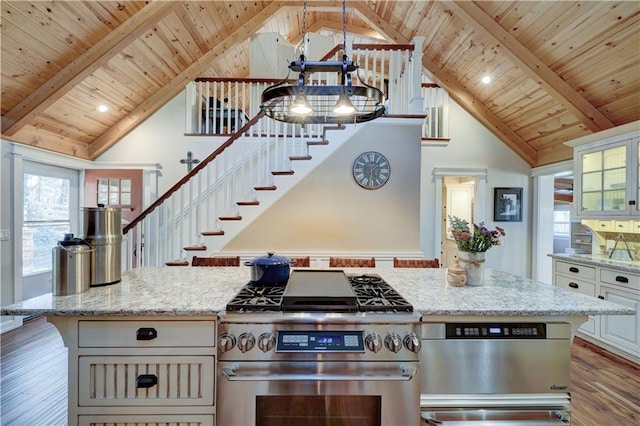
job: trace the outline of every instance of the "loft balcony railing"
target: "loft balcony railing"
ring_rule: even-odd
[[[354,44],[350,46],[350,58],[359,65],[358,76],[363,82],[382,91],[385,96],[386,114],[392,116],[424,116],[423,139],[448,139],[448,96],[444,90],[433,84],[428,83],[423,76],[421,64],[421,42],[407,45]],[[259,112],[262,91],[281,80],[276,79],[200,77],[187,86],[186,133],[194,135],[231,135]],[[338,73],[316,73],[307,78],[306,85],[338,85]],[[342,60],[343,46],[339,45],[327,53],[321,60],[336,61]],[[295,133],[301,133],[301,125],[296,125]],[[297,75],[289,75],[293,85]],[[360,84],[354,75],[354,84]]]

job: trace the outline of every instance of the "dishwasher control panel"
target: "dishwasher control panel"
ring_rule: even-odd
[[[446,326],[446,339],[546,339],[546,323],[448,323]]]

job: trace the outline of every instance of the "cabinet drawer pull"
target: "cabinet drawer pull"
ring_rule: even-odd
[[[599,298],[597,299],[605,300],[605,297],[601,295],[596,296]]]
[[[577,289],[579,288],[579,285],[578,284],[574,282],[571,282],[567,285],[572,288]]]
[[[152,374],[145,374],[138,376],[136,379],[136,387],[139,388],[150,388],[156,385],[158,382],[157,376]]]
[[[616,276],[615,280],[616,282],[627,283],[629,282],[628,278],[624,276]]]
[[[136,340],[152,340],[158,337],[157,330],[153,328],[141,328],[137,330],[136,335]]]
[[[579,269],[575,267],[570,267],[569,270],[570,272],[577,273],[579,272]]]

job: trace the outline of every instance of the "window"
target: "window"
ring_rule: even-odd
[[[75,226],[77,216],[78,204],[77,197],[78,175],[76,171],[24,161],[23,181],[23,235],[22,254],[23,276],[45,272],[52,270],[52,250],[63,237],[65,233],[71,233]]]
[[[131,179],[103,178],[99,178],[97,181],[97,204],[113,206],[127,206],[131,205],[131,187],[132,189]]]
[[[554,210],[554,237],[563,237],[570,238],[570,209],[564,210]]]

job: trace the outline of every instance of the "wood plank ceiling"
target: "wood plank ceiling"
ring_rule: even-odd
[[[302,38],[302,1],[1,1],[1,90],[2,138],[85,159],[93,160],[185,88],[185,84],[196,77],[247,77],[249,73],[249,39],[255,32],[278,32],[294,45]],[[533,167],[570,159],[573,153],[562,142],[640,119],[640,1],[483,1],[479,2],[347,0],[347,33],[358,43],[407,43],[417,36],[425,37],[423,68],[432,79],[450,92],[450,96]],[[308,32],[342,33],[342,4],[338,1],[308,1]],[[95,106],[104,103],[112,107],[108,113],[98,113]],[[479,79],[489,73],[494,82],[485,86]]]

